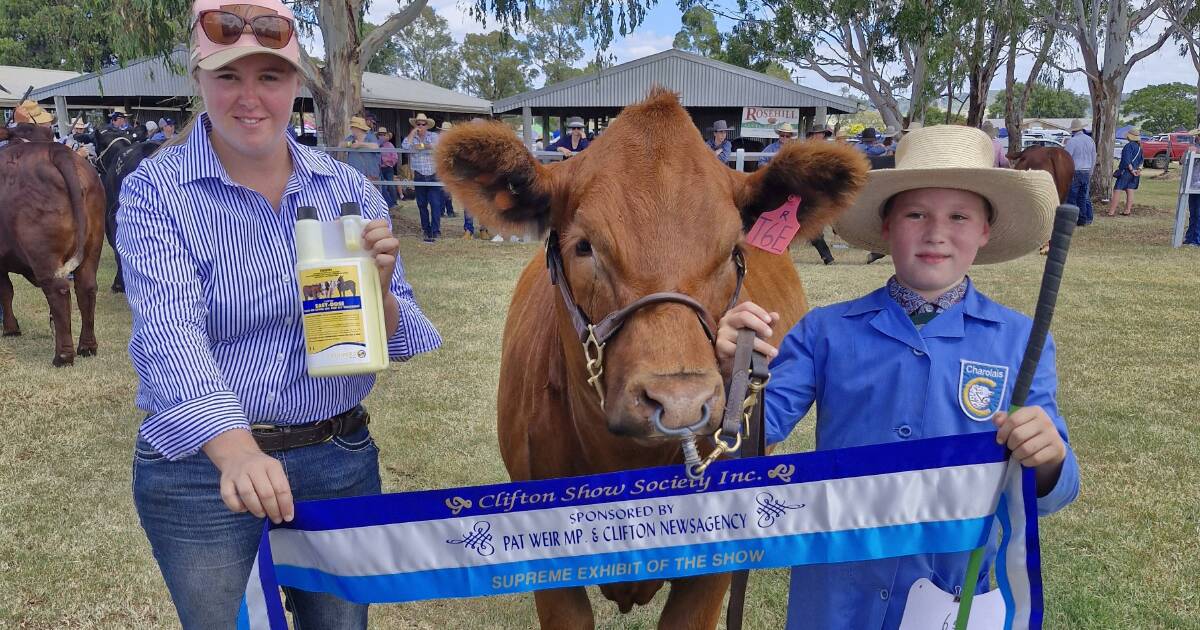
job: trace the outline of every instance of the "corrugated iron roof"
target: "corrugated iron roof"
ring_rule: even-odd
[[[672,49],[589,74],[497,101],[493,105],[493,112],[497,114],[518,110],[524,106],[547,108],[622,107],[641,100],[655,83],[678,92],[685,107],[734,107],[753,106],[776,107],[826,107],[828,113],[853,112],[858,109],[855,101],[746,69],[676,49]]]
[[[122,67],[116,67],[85,75],[77,76],[35,89],[31,98],[41,100],[55,96],[76,97],[115,97],[190,98],[193,94],[193,83],[187,76],[169,68],[164,57],[148,57],[133,61]],[[462,112],[488,114],[491,110],[491,102],[413,79],[370,73],[363,73],[363,102],[366,107],[390,109],[425,109],[435,111]],[[180,48],[172,53],[172,61],[181,68],[187,65],[187,50]],[[310,98],[312,94],[305,87],[301,92],[301,97]]]
[[[67,80],[79,76],[78,72],[0,65],[0,107],[8,108],[15,107],[26,90],[32,85],[35,89]]]

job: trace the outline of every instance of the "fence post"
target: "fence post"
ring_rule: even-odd
[[[740,148],[736,150],[735,169],[740,172],[744,172],[745,154],[744,148]]]

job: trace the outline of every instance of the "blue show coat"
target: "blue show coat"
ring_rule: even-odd
[[[1031,318],[991,301],[970,284],[963,300],[918,329],[884,287],[856,300],[813,310],[787,334],[771,367],[772,375],[765,393],[766,440],[773,444],[785,439],[814,402],[817,406],[816,449],[832,449],[995,430],[989,415],[983,418],[963,400],[966,367],[1007,370],[1001,396],[990,408],[1007,410],[1032,322]],[[952,592],[963,584],[969,553],[929,554],[865,562],[793,567],[787,628],[874,630],[899,627],[909,589],[918,578],[928,578],[941,589]],[[1066,440],[1067,432],[1056,401],[1055,345],[1048,339],[1026,402],[1043,408]],[[1037,502],[1039,515],[1054,513],[1075,499],[1079,488],[1079,470],[1070,445],[1057,485]],[[997,540],[994,532],[981,572],[979,593],[987,591],[987,573],[996,553]]]

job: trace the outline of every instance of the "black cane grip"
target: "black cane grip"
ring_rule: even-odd
[[[1071,238],[1078,219],[1079,210],[1075,205],[1063,204],[1057,207],[1049,248],[1038,299],[1033,324],[1013,392],[1011,404],[1018,407],[1024,405],[1043,350],[1055,309],[1058,291],[1060,286]]]

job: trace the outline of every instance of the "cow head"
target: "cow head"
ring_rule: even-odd
[[[436,154],[438,173],[457,200],[490,227],[522,232],[553,230],[558,237],[565,277],[575,300],[593,323],[642,297],[657,292],[677,292],[694,298],[715,318],[722,316],[738,281],[732,253],[743,245],[743,232],[762,213],[782,205],[791,194],[801,196],[799,239],[810,238],[847,206],[864,182],[867,163],[856,150],[827,143],[796,143],[782,150],[769,165],[752,174],[738,173],[716,160],[674,93],[655,88],[644,102],[628,107],[585,151],[560,163],[540,164],[505,124],[480,121],[456,127],[442,136]],[[660,438],[649,419],[660,408],[663,425],[672,429],[695,424],[709,405],[714,429],[723,403],[723,380],[711,345],[693,309],[678,303],[661,303],[634,312],[604,351],[603,388],[606,400],[603,416],[611,433],[641,438]],[[555,294],[571,391],[593,400],[597,410],[599,397],[586,382],[585,360],[566,306]]]

